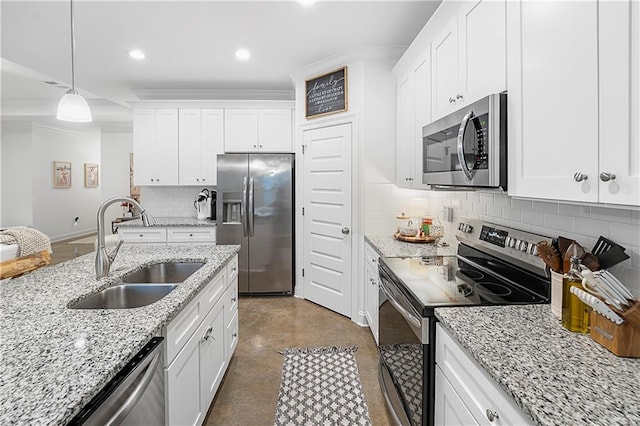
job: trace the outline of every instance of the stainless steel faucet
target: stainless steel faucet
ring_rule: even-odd
[[[99,208],[97,212],[97,223],[98,245],[96,252],[95,268],[96,272],[96,278],[99,279],[108,275],[110,270],[110,267],[116,256],[124,241],[120,240],[111,254],[108,254],[105,245],[105,235],[104,216],[106,208],[117,202],[126,202],[131,204],[139,211],[144,226],[150,226],[150,221],[149,216],[139,203],[133,199],[128,197],[116,197],[105,201]]]

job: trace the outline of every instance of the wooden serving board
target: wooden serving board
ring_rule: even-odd
[[[45,266],[51,263],[51,257],[49,251],[42,251],[37,253],[5,261],[0,263],[0,279],[3,279],[11,277],[15,277],[34,270],[43,266]]]
[[[394,238],[400,241],[415,243],[433,243],[437,240],[428,236],[426,237],[413,236],[415,237],[404,236],[398,232],[394,233]]]

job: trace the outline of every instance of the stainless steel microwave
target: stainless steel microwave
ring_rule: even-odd
[[[507,104],[507,93],[490,95],[423,127],[423,182],[437,189],[443,189],[459,187],[472,189],[491,188],[507,191]]]

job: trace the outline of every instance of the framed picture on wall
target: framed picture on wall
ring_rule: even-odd
[[[53,161],[53,174],[54,188],[71,188],[71,162]]]
[[[84,186],[87,188],[94,188],[98,186],[98,164],[84,163]]]

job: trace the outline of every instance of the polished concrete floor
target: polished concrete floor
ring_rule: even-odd
[[[206,425],[273,425],[274,417],[281,376],[283,357],[276,351],[289,347],[326,346],[359,346],[355,354],[361,381],[373,425],[390,425],[377,377],[377,350],[369,328],[358,326],[347,318],[307,301],[292,297],[241,297],[239,301],[239,341],[228,370],[205,421]]]

